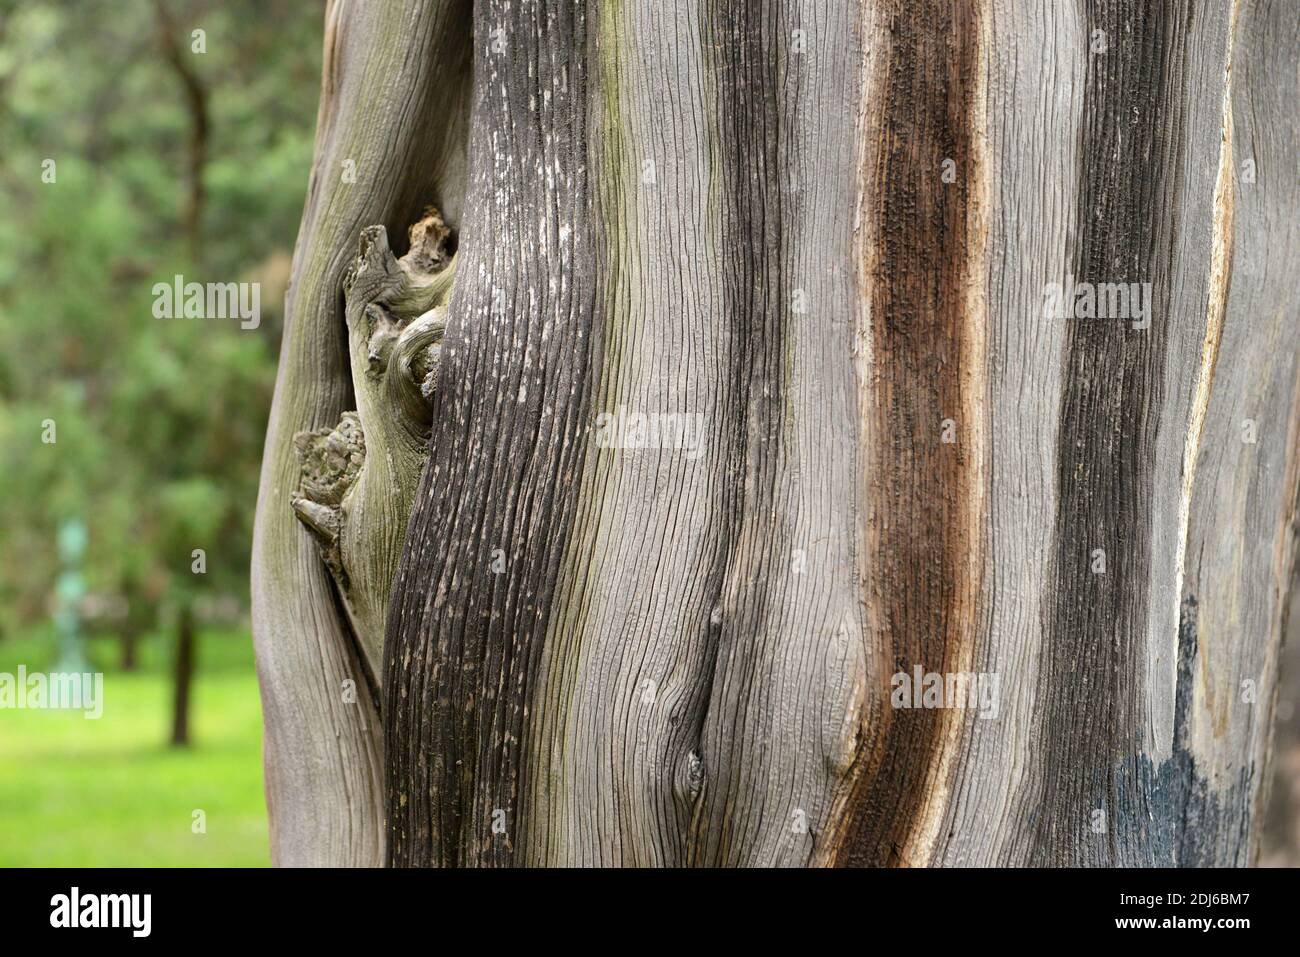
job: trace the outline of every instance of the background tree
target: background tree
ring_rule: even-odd
[[[291,237],[311,148],[307,121],[315,96],[320,7],[242,2],[218,4],[180,0],[133,4],[80,0],[0,6],[0,141],[6,144],[0,174],[0,232],[0,465],[11,493],[0,504],[0,628],[15,635],[41,627],[57,568],[55,528],[75,515],[90,529],[86,573],[94,596],[123,613],[96,624],[123,637],[123,656],[132,663],[138,638],[158,628],[203,623],[205,610],[244,606],[263,422],[269,403]],[[256,330],[241,330],[237,322],[154,318],[152,285],[178,274],[197,281],[262,281],[263,322]],[[210,122],[201,159],[196,166],[186,84],[163,49],[178,56],[193,80],[211,85],[205,96]],[[192,550],[205,550],[207,574],[192,575]],[[194,29],[207,32],[205,53],[191,51]],[[42,442],[45,420],[54,422],[54,443]],[[266,33],[241,27],[256,16]],[[286,52],[280,41],[311,54]],[[204,262],[194,259],[201,240]]]
[[[1074,5],[967,2],[616,4],[415,1],[328,7],[315,167],[300,232],[260,491],[253,568],[254,621],[267,721],[267,780],[276,860],[288,864],[1243,864],[1254,851],[1300,482],[1296,320],[1297,18],[1285,2],[1088,0]],[[998,675],[998,713],[891,706],[892,675],[922,671]],[[1150,284],[1150,323],[1046,317],[1049,284]],[[600,413],[698,415],[700,448],[605,448],[594,429]]]

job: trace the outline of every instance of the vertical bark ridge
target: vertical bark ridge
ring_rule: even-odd
[[[778,475],[787,436],[783,424],[786,382],[785,353],[791,288],[782,255],[788,211],[781,181],[783,124],[777,69],[783,55],[779,8],[765,3],[706,3],[701,7],[702,33],[713,41],[705,47],[717,126],[716,202],[719,208],[721,303],[731,346],[722,386],[727,403],[720,409],[726,480],[720,511],[720,534],[708,573],[712,606],[707,628],[708,680],[695,734],[704,742],[709,724],[729,694],[747,697],[744,690],[727,688],[728,680],[751,686],[755,675],[735,670],[759,664],[751,643],[769,627],[768,583],[783,573],[777,566],[790,551],[790,532],[784,510],[777,509]],[[746,809],[721,806],[711,799],[698,805],[692,829],[692,863],[712,863],[724,858],[741,839],[733,828]],[[732,756],[702,745],[697,755],[715,793],[741,765]],[[713,740],[725,748],[725,730]]]
[[[1210,278],[1205,329],[1184,445],[1182,464],[1182,488],[1179,505],[1174,600],[1181,610],[1190,508],[1206,414],[1220,348],[1230,285],[1233,244],[1234,173],[1232,93],[1232,71],[1233,41],[1240,10],[1240,0],[1232,0],[1229,14],[1224,71],[1221,120],[1221,139],[1214,193],[1213,231],[1210,261]]]
[[[395,865],[479,865],[512,863],[517,849],[522,742],[528,737],[529,704],[574,506],[585,446],[580,439],[590,407],[594,318],[602,298],[598,232],[589,182],[591,140],[588,66],[591,24],[584,4],[523,5],[497,0],[479,0],[474,9],[475,70],[470,148],[470,187],[459,255],[463,262],[451,304],[435,405],[430,458],[422,478],[393,595],[385,660],[389,859]]]
[[[1232,176],[1231,261],[1217,361],[1205,411],[1190,505],[1182,598],[1187,627],[1180,653],[1191,663],[1178,695],[1187,700],[1174,753],[1150,771],[1166,797],[1178,802],[1183,813],[1171,816],[1161,804],[1154,813],[1175,818],[1166,835],[1169,857],[1181,866],[1248,865],[1256,853],[1276,692],[1278,656],[1295,555],[1300,471],[1297,443],[1300,430],[1300,306],[1295,295],[1295,276],[1300,273],[1300,197],[1295,186],[1294,159],[1300,151],[1300,125],[1295,117],[1300,85],[1294,62],[1300,31],[1294,5],[1276,2],[1241,3],[1233,35],[1231,100]]]
[[[1279,607],[1262,584],[1276,538],[1282,433],[1242,448],[1242,416],[1287,403],[1276,387],[1295,355],[1275,338],[1285,320],[1276,288],[1259,275],[1290,272],[1278,209],[1294,205],[1294,196],[1231,182],[1252,150],[1243,147],[1242,118],[1274,114],[1285,93],[1251,65],[1275,55],[1273,46],[1233,26],[1235,3],[1223,2],[1144,9],[1176,52],[1151,54],[1156,28],[1087,4],[1026,10],[995,4],[989,104],[994,181],[998,184],[990,262],[991,469],[986,642],[980,667],[1000,674],[1000,719],[976,723],[958,763],[934,864],[1241,863],[1248,852],[1249,804],[1258,791],[1264,703],[1271,690],[1268,616]],[[1111,528],[1134,563],[1121,581],[1111,549],[1103,586],[1134,596],[1127,622],[1097,625],[1105,638],[1074,641],[1056,630],[1060,610],[1073,606],[1085,620],[1093,593],[1068,598],[1092,570],[1091,513],[1061,516],[1086,476],[1095,501],[1140,503],[1141,515]],[[1150,281],[1153,289],[1151,328],[1137,331],[1116,319],[1055,319],[1042,314],[1048,283],[1087,282],[1080,265],[1085,243],[1119,250],[1114,271],[1094,270],[1093,282]],[[1234,143],[1203,135],[1187,117],[1222,116]],[[1143,70],[1161,75],[1145,94],[1118,92]],[[1080,337],[1116,340],[1081,366]],[[1061,548],[1076,549],[1073,586],[1059,580]],[[1122,385],[1123,358],[1141,347],[1141,372]],[[1124,254],[1145,249],[1145,277],[1122,269]],[[1282,154],[1291,126],[1269,123],[1269,138]],[[1141,460],[1136,478],[1115,477],[1110,464]],[[1082,395],[1110,428],[1077,413]],[[1098,778],[1108,783],[1101,793],[1079,796]],[[1124,187],[1100,194],[1096,184],[1122,182]],[[1277,18],[1268,8],[1255,8],[1260,22]],[[1243,258],[1242,239],[1260,246]],[[1128,188],[1140,177],[1148,192]]]
[[[860,33],[851,8],[810,2],[795,4],[706,5],[701,11],[706,86],[715,104],[713,198],[726,363],[720,370],[721,416],[711,431],[724,472],[713,518],[719,529],[706,574],[709,618],[700,636],[705,668],[682,787],[693,803],[686,862],[705,865],[806,864],[822,855],[851,753],[857,689],[863,685],[862,623],[853,586],[853,458],[825,459],[828,438],[852,435],[852,278],[849,270],[855,151],[849,128],[827,129],[826,117],[851,114],[861,53]]]
[[[530,863],[805,864],[819,853],[849,760],[862,678],[862,627],[854,583],[854,461],[850,453],[855,391],[849,355],[853,329],[852,216],[856,190],[854,130],[838,121],[856,104],[861,35],[852,7],[809,0],[796,4],[752,3],[739,10],[711,4],[686,20],[658,3],[638,1],[602,6],[600,38],[605,123],[602,201],[622,228],[610,238],[610,296],[597,407],[603,412],[673,412],[698,416],[704,430],[699,448],[600,449],[589,462],[542,668],[547,713],[538,715],[529,752],[536,769],[527,806]]]
[[[523,808],[528,864],[680,865],[691,812],[689,750],[695,746],[693,720],[707,676],[702,635],[711,610],[701,569],[721,529],[713,509],[723,473],[706,434],[696,455],[674,448],[623,448],[618,440],[603,444],[590,428],[583,439],[592,445],[538,680],[540,708],[529,741],[532,777]],[[608,232],[601,368],[593,413],[626,424],[626,415],[675,414],[717,422],[717,371],[722,364],[711,328],[720,294],[710,265],[717,253],[700,211],[707,203],[709,152],[697,72],[702,53],[695,22],[655,2],[601,4],[597,42],[601,134],[595,166],[601,170],[599,204],[616,228]]]
[[[252,558],[252,619],[266,731],[264,751],[273,861],[288,866],[374,866],[383,862],[382,742],[377,708],[360,654],[334,594],[334,585],[318,552],[289,505],[301,474],[293,439],[297,433],[336,425],[342,412],[354,408],[341,284],[363,228],[380,223],[399,238],[432,201],[457,225],[464,177],[465,119],[469,81],[467,2],[398,0],[385,4],[332,3],[326,10],[322,91],[312,173],[294,256],[276,388],[263,457]],[[353,681],[355,699],[343,690]]]
[[[1146,655],[1157,428],[1161,418],[1170,306],[1184,112],[1181,96],[1189,8],[1178,0],[1154,4],[1115,0],[1087,0],[1084,17],[1089,37],[1103,30],[1108,53],[1090,57],[1083,102],[1079,229],[1071,271],[1075,284],[1150,283],[1152,320],[1145,330],[1117,317],[1069,320],[1057,451],[1058,499],[1041,679],[1047,699],[1038,724],[1043,768],[1033,861],[1058,864],[1118,863],[1115,856],[1133,854],[1139,861],[1149,851],[1136,816],[1127,812],[1144,799],[1120,764],[1135,762],[1146,724],[1144,677],[1133,665]],[[1101,840],[1079,840],[1097,822],[1105,822]]]
[[[889,709],[892,673],[965,671],[973,651],[982,568],[984,321],[981,287],[984,276],[980,139],[984,8],[972,0],[958,3],[869,3],[868,39],[880,45],[869,54],[860,293],[863,300],[862,473],[864,507],[860,517],[868,623],[884,661],[875,671],[853,793],[836,860],[843,865],[923,864],[936,833],[960,711]]]
[[[1067,272],[1075,226],[1080,141],[1078,125],[1089,43],[1074,4],[1030,5],[996,2],[987,5],[984,102],[984,179],[989,190],[986,280],[987,412],[984,570],[972,670],[997,677],[999,700],[995,716],[966,722],[953,771],[947,806],[929,864],[977,866],[1024,863],[1025,823],[1038,803],[1033,791],[1038,758],[1025,728],[1031,726],[1042,703],[1036,676],[1042,637],[1041,607],[1057,493],[1053,456],[1056,443],[1066,323],[1042,318],[1044,286]]]

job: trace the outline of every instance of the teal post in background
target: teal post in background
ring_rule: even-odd
[[[56,671],[60,673],[81,673],[89,670],[81,627],[80,606],[86,591],[85,580],[81,570],[87,544],[87,532],[84,523],[78,518],[63,521],[58,531],[58,547],[61,569],[56,586],[56,604],[54,617],[57,628],[60,653]]]

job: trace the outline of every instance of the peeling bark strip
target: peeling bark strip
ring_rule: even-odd
[[[475,67],[470,143],[470,183],[459,253],[462,263],[450,307],[433,416],[430,459],[422,477],[392,600],[385,653],[385,694],[389,861],[397,866],[510,864],[515,855],[522,742],[557,575],[572,517],[590,407],[592,330],[601,293],[595,219],[589,185],[588,19],[583,4],[529,4],[484,0],[474,10]]]
[[[929,804],[944,788],[941,755],[960,713],[949,710],[894,710],[889,707],[890,675],[920,666],[927,672],[961,672],[970,654],[981,569],[980,384],[984,317],[968,298],[969,287],[983,278],[978,217],[980,160],[976,149],[982,13],[976,0],[889,1],[873,5],[866,42],[877,44],[868,59],[861,296],[864,301],[867,362],[861,435],[865,508],[861,517],[868,621],[886,660],[873,671],[872,706],[837,861],[851,866],[921,863],[931,827]],[[956,163],[953,182],[944,182],[945,161]],[[953,442],[944,442],[945,421],[950,419]]]
[[[1059,493],[1055,530],[1056,554],[1048,577],[1043,671],[1044,701],[1038,721],[1043,769],[1033,863],[1063,865],[1139,863],[1148,844],[1134,768],[1146,719],[1144,682],[1139,666],[1149,639],[1148,612],[1155,443],[1162,405],[1181,150],[1185,109],[1180,99],[1189,5],[1181,0],[1087,0],[1087,36],[1105,38],[1106,52],[1091,55],[1083,97],[1081,174],[1073,274],[1078,283],[1150,283],[1152,316],[1148,329],[1114,318],[1069,320],[1057,460]],[[1093,830],[1097,811],[1107,815],[1105,831]]]

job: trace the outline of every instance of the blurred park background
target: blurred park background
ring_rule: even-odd
[[[247,622],[249,550],[261,451],[274,377],[290,259],[308,183],[320,77],[324,0],[0,0],[0,476],[0,672],[52,670],[79,653],[104,675],[104,715],[99,721],[62,711],[0,710],[0,865],[255,865],[269,863],[261,769],[260,705]],[[179,274],[197,282],[260,282],[262,315],[258,329],[241,329],[238,320],[155,319],[152,286]],[[85,548],[60,551],[59,542],[84,530]],[[194,833],[195,810],[203,810],[206,831]]]
[[[259,865],[269,863],[261,774],[260,707],[247,621],[249,549],[261,450],[274,376],[291,255],[308,181],[319,84],[324,0],[0,0],[0,476],[0,672],[53,670],[79,654],[105,676],[104,715],[96,721],[71,712],[0,710],[0,865]],[[1300,607],[1283,658],[1274,778],[1261,862],[1300,865]],[[199,282],[259,282],[262,312],[259,328],[244,330],[236,320],[154,319],[152,286],[177,274]],[[193,812],[202,810],[205,830],[195,833]],[[195,549],[203,551],[203,574],[195,573]]]

